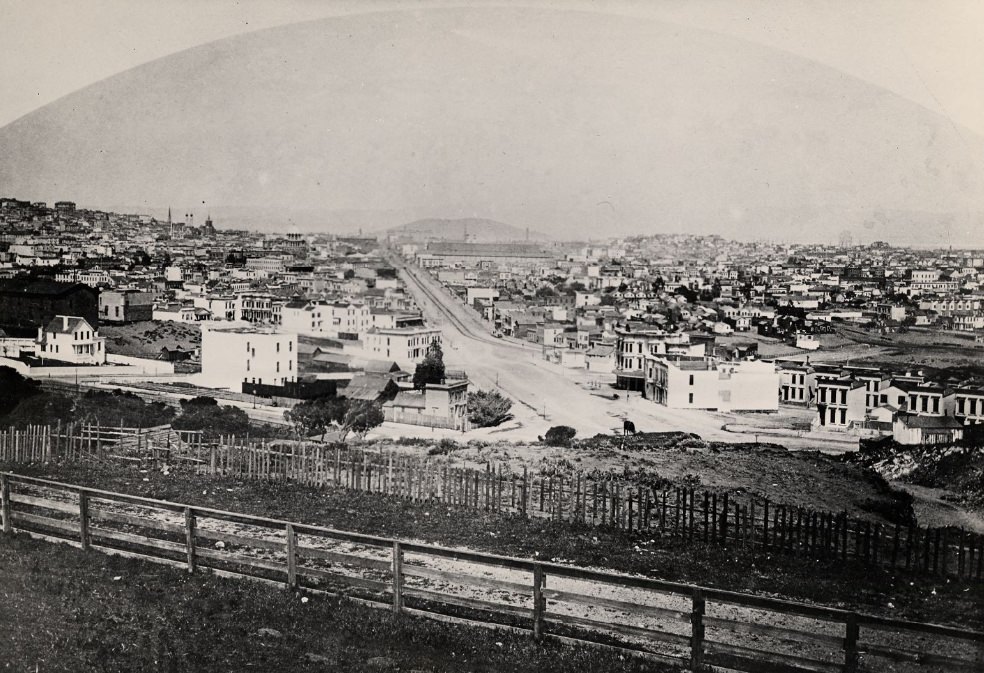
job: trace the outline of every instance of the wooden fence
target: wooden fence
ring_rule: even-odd
[[[833,513],[779,503],[745,494],[741,497],[684,487],[668,488],[582,472],[535,473],[524,468],[522,473],[513,472],[501,464],[488,464],[482,469],[455,467],[448,457],[416,458],[390,452],[369,452],[293,442],[257,443],[230,436],[200,452],[196,459],[204,473],[272,480],[286,480],[317,487],[335,486],[486,511],[618,527],[686,541],[725,545],[740,549],[758,548],[834,561],[856,561],[929,575],[979,581],[984,577],[984,536],[963,529],[884,524],[849,516],[846,512]]]
[[[454,466],[451,457],[439,456],[421,458],[386,452],[369,452],[295,442],[258,443],[247,438],[226,437],[215,443],[207,443],[200,432],[175,431],[166,426],[143,429],[80,425],[73,427],[34,427],[0,432],[0,462],[39,462],[112,458],[192,462],[202,473],[268,480],[286,480],[316,487],[340,487],[477,510],[619,528],[687,542],[725,545],[739,550],[758,549],[842,562],[856,561],[914,573],[978,582],[984,579],[984,536],[961,529],[882,524],[835,513],[788,505],[746,495],[741,497],[684,487],[669,488],[576,471],[547,474],[530,471],[511,472],[503,464],[487,464],[483,470]]]
[[[30,426],[0,430],[0,461],[20,463],[31,462],[76,461],[114,457],[129,457],[136,460],[173,450],[187,451],[200,451],[203,443],[201,433],[194,432],[186,433],[172,430],[170,425],[141,428],[118,426],[108,426],[81,423],[55,426]]]
[[[339,594],[399,612],[532,632],[535,639],[558,638],[634,651],[697,671],[716,666],[739,671],[767,671],[776,673],[847,672],[883,669],[889,662],[896,671],[975,671],[984,666],[984,632],[907,621],[703,587],[416,543],[86,488],[8,473],[0,473],[0,510],[4,534],[16,530],[90,550],[127,555],[186,568],[190,573],[204,567],[218,573],[282,584],[291,589]]]

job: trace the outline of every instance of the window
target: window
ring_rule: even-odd
[[[247,360],[246,363],[246,367],[247,371],[250,371],[250,360]]]
[[[694,375],[692,373],[689,377],[689,385],[692,386],[694,385],[695,379]]]
[[[280,342],[276,342],[276,352],[279,353],[280,351]]]
[[[280,368],[280,363],[279,360],[276,364],[276,372],[278,372],[279,374]]]
[[[694,402],[694,394],[692,393],[690,393],[688,397],[688,403],[692,405]]]
[[[288,351],[291,352],[292,352],[292,342],[288,342]]]

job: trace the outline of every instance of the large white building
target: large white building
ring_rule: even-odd
[[[706,357],[668,356],[650,356],[645,359],[645,382],[644,397],[671,408],[682,409],[688,408],[727,411],[778,411],[779,374],[773,362],[753,361],[723,361]]]
[[[373,317],[368,305],[350,302],[297,301],[285,304],[281,311],[281,319],[284,329],[301,334],[316,336],[326,336],[336,338],[341,334],[360,335],[369,330],[373,325]]]
[[[99,336],[97,331],[82,317],[58,315],[45,327],[39,328],[36,353],[41,359],[50,359],[82,365],[100,365],[106,363],[105,338]]]
[[[395,361],[406,369],[422,360],[425,356],[432,342],[441,343],[441,333],[439,329],[427,327],[409,327],[405,328],[393,328],[373,329],[366,333],[364,340],[364,350],[373,357]]]
[[[242,391],[242,383],[249,383],[278,386],[297,380],[297,335],[266,325],[224,325],[219,322],[207,325],[203,324],[201,349],[202,369],[199,381],[202,386]]]

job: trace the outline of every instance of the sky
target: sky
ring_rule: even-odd
[[[650,17],[731,35],[813,59],[883,87],[950,118],[956,123],[984,136],[984,4],[975,0],[842,0],[821,3],[800,0],[746,1],[689,0],[633,2],[513,2],[518,5],[588,9]],[[5,91],[0,100],[0,126],[82,87],[141,64],[201,44],[247,32],[307,20],[388,8],[497,5],[493,2],[432,2],[361,0],[357,3],[313,0],[0,0],[0,43],[5,47],[0,72]]]
[[[173,202],[179,212],[210,206],[245,207],[271,227],[281,226],[276,210],[304,204],[311,223],[348,224],[398,224],[412,217],[479,216],[550,231],[622,233],[652,226],[799,239],[841,226],[871,239],[901,232],[920,244],[982,239],[984,166],[984,2],[873,0],[850,2],[673,0],[662,2],[432,2],[273,0],[89,0],[0,0],[0,74],[6,86],[0,100],[0,194],[43,200],[71,198],[91,207],[137,206],[157,212]]]

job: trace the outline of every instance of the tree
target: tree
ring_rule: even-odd
[[[106,425],[124,425],[130,427],[152,427],[171,423],[175,415],[174,409],[161,402],[147,403],[137,395],[117,389],[111,392],[94,390],[88,391],[77,400],[75,410],[75,421]]]
[[[585,292],[587,288],[582,282],[578,281],[574,281],[566,286],[564,290],[565,294],[571,296],[575,295],[578,292]]]
[[[546,297],[553,297],[557,296],[557,292],[554,288],[547,285],[545,285],[538,288],[535,292],[535,296],[539,298]]]
[[[358,401],[348,407],[342,422],[343,440],[349,431],[354,433],[363,440],[367,433],[384,422],[385,418],[381,405],[374,401]]]
[[[325,433],[331,426],[341,426],[348,409],[348,402],[344,398],[330,397],[321,397],[303,401],[285,413],[286,420],[294,425],[299,434],[308,436],[320,433],[323,441]]]
[[[556,446],[569,447],[577,431],[573,427],[560,425],[549,428],[543,439],[544,443],[550,446]]]
[[[414,388],[418,390],[424,389],[428,383],[437,384],[443,383],[445,379],[445,367],[443,359],[443,351],[438,340],[433,340],[429,347],[424,359],[416,366],[412,381]]]
[[[74,404],[71,398],[57,394],[42,392],[41,394],[33,395],[24,399],[9,413],[4,417],[3,422],[10,427],[21,427],[29,425],[45,425],[58,423],[67,424],[73,422]]]
[[[468,405],[469,419],[475,427],[490,427],[499,425],[513,417],[510,411],[513,402],[494,389],[489,391],[478,390],[469,394],[468,399]]]
[[[600,301],[600,305],[605,306],[614,306],[618,303],[616,298],[611,294],[606,294],[601,297]]]

